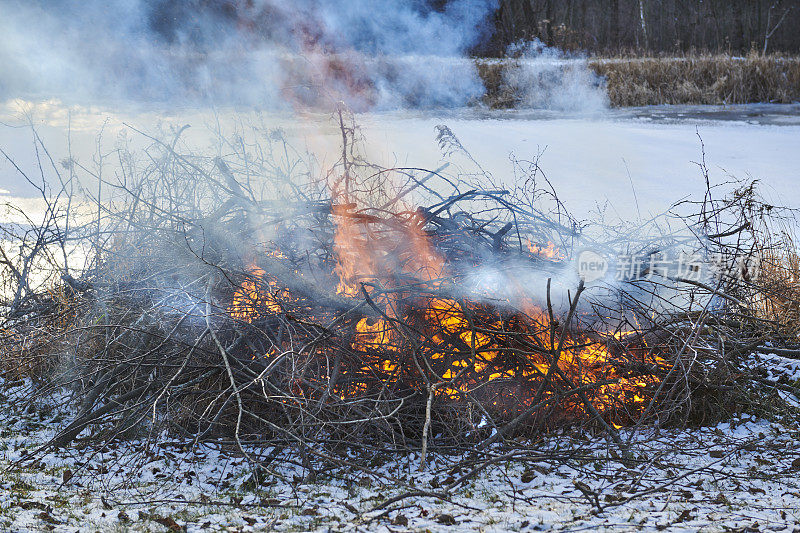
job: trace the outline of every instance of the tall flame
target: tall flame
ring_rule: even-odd
[[[338,215],[334,239],[334,249],[337,259],[335,271],[339,279],[337,293],[355,298],[360,292],[362,282],[396,285],[403,278],[420,282],[434,282],[445,275],[444,260],[433,247],[428,236],[423,229],[424,223],[423,215],[417,212],[404,214],[404,224],[398,227],[393,221],[379,219],[375,217],[359,215],[345,208],[334,208],[334,214]]]

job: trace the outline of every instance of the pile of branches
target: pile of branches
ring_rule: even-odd
[[[644,258],[676,244],[733,259],[765,253],[766,221],[777,213],[757,201],[753,188],[717,201],[711,194],[677,219],[689,227],[641,240],[642,227],[585,225],[567,213],[535,161],[515,163],[520,176],[514,189],[496,186],[447,128],[439,127],[439,141],[453,171],[374,167],[358,156],[357,131],[341,113],[342,156],[329,170],[321,171],[277,132],[224,145],[227,151],[207,158],[180,151],[182,129],[168,142],[152,137],[143,169],[132,153],[119,152],[117,179],[73,161],[50,165],[55,177],[39,186],[47,209],[43,223],[6,224],[2,262],[6,299],[1,323],[4,376],[32,379],[35,395],[69,390],[75,413],[46,448],[168,433],[193,442],[212,440],[232,444],[257,463],[269,462],[285,450],[296,450],[306,463],[345,464],[344,452],[422,451],[422,465],[428,450],[484,449],[508,438],[571,425],[597,427],[623,448],[616,426],[710,422],[744,407],[753,398],[753,375],[742,368],[747,355],[767,339],[788,339],[781,319],[764,317],[763,300],[779,288],[731,271],[708,282],[638,274],[624,281],[585,284],[575,269],[575,250],[581,247],[612,254],[622,246]],[[98,190],[81,189],[76,175],[82,172],[95,178]],[[271,449],[269,456],[252,456],[255,448]]]

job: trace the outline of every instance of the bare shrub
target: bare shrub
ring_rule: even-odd
[[[212,440],[229,444],[260,465],[275,458],[251,457],[254,446],[295,453],[305,465],[344,466],[355,451],[363,464],[388,451],[422,451],[421,467],[428,451],[484,450],[513,436],[530,436],[556,428],[579,427],[602,430],[626,458],[630,455],[616,428],[626,426],[699,424],[717,421],[764,399],[745,362],[782,324],[764,321],[764,298],[778,285],[729,270],[705,282],[636,270],[628,279],[587,287],[572,263],[579,245],[608,254],[626,252],[645,259],[668,247],[722,257],[725,263],[777,250],[759,221],[782,215],[788,225],[792,214],[763,205],[750,185],[721,198],[710,184],[705,199],[681,204],[671,220],[689,228],[688,234],[664,231],[665,218],[652,226],[586,224],[569,215],[535,161],[515,163],[520,179],[512,191],[496,185],[445,126],[439,126],[439,144],[448,159],[461,161],[455,173],[374,166],[360,156],[357,129],[345,112],[338,113],[342,157],[329,168],[320,168],[290,147],[279,132],[258,130],[254,140],[229,142],[224,158],[182,151],[179,131],[168,141],[153,137],[144,159],[120,153],[126,169],[113,180],[99,177],[105,197],[85,195],[81,212],[94,215],[78,221],[62,203],[81,204],[76,195],[45,197],[53,215],[34,231],[6,230],[23,254],[6,258],[1,275],[11,291],[2,318],[4,369],[9,376],[34,378],[33,395],[70,390],[75,414],[46,448],[68,447],[83,433],[94,443],[169,433],[193,442]],[[25,264],[43,270],[37,283],[26,273]],[[54,255],[70,246],[82,252]]]

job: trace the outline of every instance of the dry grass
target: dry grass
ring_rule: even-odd
[[[760,317],[778,324],[780,332],[788,338],[794,341],[800,340],[800,249],[796,246],[794,238],[789,233],[783,233],[780,246],[763,253],[759,273],[758,285],[765,287],[765,295],[758,304],[758,309]]]
[[[62,363],[61,359],[70,349],[70,341],[74,341],[74,331],[80,324],[79,318],[87,313],[86,302],[82,301],[64,284],[52,286],[41,295],[37,304],[37,314],[35,318],[24,322],[26,326],[7,329],[0,326],[0,335],[4,340],[0,345],[0,376],[11,381],[27,378],[40,379],[52,372]],[[87,347],[95,345],[92,343],[86,343]]]
[[[482,99],[483,103],[491,108],[500,109],[513,108],[516,100],[512,90],[506,84],[504,78],[504,73],[507,69],[516,67],[517,63],[513,60],[503,61],[492,61],[476,60],[475,64],[478,75],[486,88],[486,92]]]
[[[766,56],[752,54],[744,58],[704,55],[670,58],[639,58],[635,57],[595,58],[588,61],[588,67],[604,81],[610,103],[614,107],[625,107],[670,104],[699,105],[703,104],[716,105],[758,103],[790,103],[800,101],[800,57]],[[477,71],[487,90],[482,102],[493,108],[513,108],[520,99],[508,85],[504,73],[517,66],[517,60],[510,59],[498,61],[476,60]]]
[[[674,104],[709,104],[714,105],[754,103],[758,102],[789,103],[800,101],[800,57],[761,56],[752,54],[744,58],[734,58],[727,56],[699,56],[680,58],[596,59],[589,61],[589,67],[597,74],[604,77],[611,105],[617,107]]]

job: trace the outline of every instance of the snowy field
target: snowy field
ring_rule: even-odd
[[[580,218],[590,218],[598,209],[627,221],[663,212],[675,201],[702,194],[705,184],[697,164],[702,161],[704,144],[707,165],[714,181],[759,179],[762,195],[779,205],[800,207],[800,189],[796,186],[800,164],[800,105],[756,105],[724,107],[662,107],[596,111],[573,116],[565,113],[473,110],[445,112],[403,112],[358,114],[355,119],[363,134],[365,157],[379,165],[438,168],[443,157],[436,142],[436,125],[447,124],[484,170],[503,186],[513,186],[515,179],[511,158],[523,161],[537,160],[563,202]],[[143,148],[149,141],[128,126],[153,135],[191,125],[181,136],[190,148],[224,156],[225,148],[211,133],[220,130],[226,137],[258,126],[270,131],[278,128],[295,149],[313,153],[322,166],[334,162],[340,153],[340,133],[332,116],[316,114],[292,115],[187,109],[165,110],[139,108],[112,112],[97,108],[64,105],[56,101],[32,103],[15,100],[0,105],[0,147],[37,181],[38,168],[27,123],[31,122],[57,162],[69,155],[90,167],[99,147],[106,155],[122,144]],[[33,197],[36,193],[4,158],[0,163],[0,185],[5,197]]]

